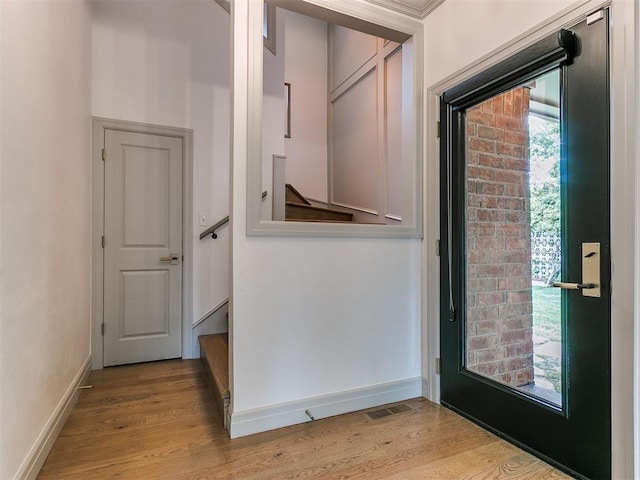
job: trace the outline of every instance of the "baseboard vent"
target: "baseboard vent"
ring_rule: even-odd
[[[412,410],[408,405],[404,404],[399,404],[392,406],[388,407],[371,411],[366,413],[365,416],[372,420],[376,420],[388,416],[395,414],[406,412]]]

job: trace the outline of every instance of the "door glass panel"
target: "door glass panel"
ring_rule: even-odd
[[[561,264],[560,123],[560,70],[555,70],[468,108],[465,115],[466,141],[466,325],[466,370],[520,390],[558,406],[562,406],[563,344],[563,327],[560,290],[552,287],[552,281],[559,281]]]

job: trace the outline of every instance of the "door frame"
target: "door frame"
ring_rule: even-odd
[[[104,363],[104,346],[101,326],[104,320],[103,314],[104,292],[104,250],[102,246],[102,236],[104,232],[104,166],[102,158],[105,130],[109,129],[137,133],[173,137],[182,139],[183,151],[183,189],[182,208],[183,212],[182,231],[182,254],[184,258],[182,265],[182,339],[181,344],[182,358],[193,358],[192,343],[193,328],[191,324],[192,312],[192,240],[193,222],[192,169],[193,131],[188,129],[125,121],[92,116],[91,187],[91,300],[91,370],[103,369]]]
[[[624,0],[599,1],[595,0],[581,0],[507,43],[427,88],[425,98],[427,138],[435,141],[427,141],[425,177],[425,240],[422,247],[422,299],[423,303],[422,338],[423,396],[436,403],[440,402],[439,358],[440,354],[440,299],[438,243],[440,236],[440,155],[437,134],[439,115],[439,97],[443,92],[501,61],[559,29],[576,23],[601,7],[611,6],[610,40],[611,116],[610,134],[611,142],[611,254],[612,270],[611,281],[615,288],[612,296],[611,327],[612,470],[613,478],[634,478],[640,474],[640,333],[640,293],[637,288],[640,270],[640,212],[624,206],[640,194],[640,137],[636,134],[640,124],[640,114],[638,89],[640,44],[635,43],[640,32],[640,7]]]

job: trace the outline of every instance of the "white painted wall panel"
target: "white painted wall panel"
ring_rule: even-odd
[[[229,245],[228,228],[220,229],[217,240],[199,240],[199,233],[207,228],[199,226],[199,214],[205,214],[209,226],[229,214],[229,137],[230,99],[229,95],[230,59],[230,16],[216,3],[209,0],[168,0],[148,2],[133,2],[126,0],[94,0],[92,4],[92,114],[96,116],[161,125],[193,129],[193,234],[192,241],[193,263],[193,318],[186,321],[196,321],[228,297],[228,279]]]
[[[332,67],[330,84],[332,92],[353,74],[370,59],[376,54],[377,38],[371,35],[366,34],[344,27],[333,24],[330,28],[332,37],[331,48]]]
[[[285,81],[291,83],[292,93],[291,115],[292,123],[292,137],[285,140],[286,172],[286,182],[292,184],[305,196],[322,201],[327,202],[327,112],[328,26],[325,22],[291,12],[285,12]]]
[[[0,479],[13,479],[24,474],[32,449],[89,356],[90,302],[90,40],[90,3],[79,0],[69,0],[64,2],[1,2],[0,13],[0,123],[2,127],[0,206],[0,305],[0,386]]]
[[[331,185],[332,189],[331,202],[353,207],[377,213],[378,187],[378,135],[377,92],[378,73],[375,68],[362,78],[347,91],[333,101],[331,106],[332,150]]]

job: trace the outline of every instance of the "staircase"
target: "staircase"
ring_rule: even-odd
[[[318,205],[313,205],[294,187],[290,184],[286,184],[285,203],[285,221],[326,222],[335,222],[340,223],[349,222],[353,222],[354,218],[353,213],[343,211]]]
[[[223,334],[203,335],[198,337],[200,346],[200,357],[204,367],[206,375],[218,409],[220,416],[223,420],[224,427],[228,430],[228,410],[230,398],[229,379],[228,340],[228,333],[221,333]]]

